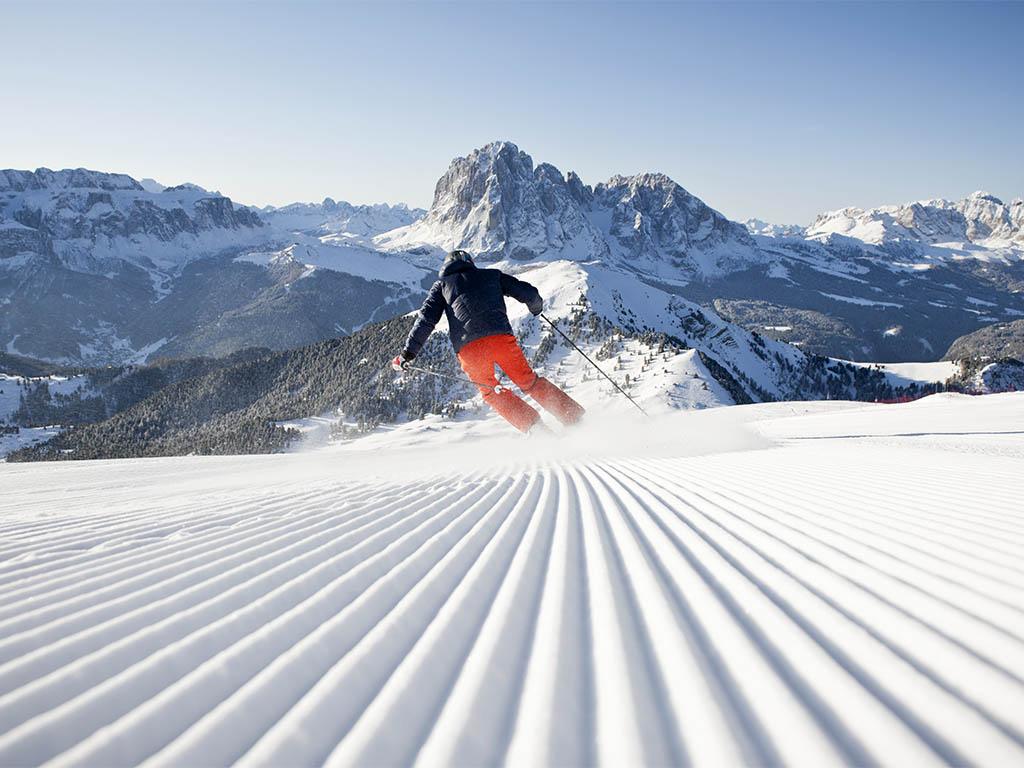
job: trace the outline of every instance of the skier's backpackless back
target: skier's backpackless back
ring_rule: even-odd
[[[401,352],[392,363],[398,370],[417,355],[443,314],[447,317],[451,341],[463,371],[478,387],[485,401],[520,431],[528,432],[540,423],[540,416],[534,408],[508,389],[498,386],[493,366],[498,365],[522,392],[526,393],[565,425],[577,423],[584,413],[584,409],[554,384],[532,370],[514,336],[506,313],[504,297],[508,296],[526,304],[532,314],[539,315],[544,305],[535,286],[497,270],[477,268],[467,251],[457,250],[449,253],[440,272],[440,278],[432,287]]]

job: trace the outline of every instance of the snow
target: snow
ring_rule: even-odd
[[[157,192],[146,190],[127,176],[86,172],[75,182],[73,172],[59,171],[43,188],[20,191],[12,208],[40,212],[49,220],[58,222],[57,232],[52,232],[54,254],[69,268],[91,274],[103,274],[124,260],[152,274],[153,281],[158,282],[191,261],[230,249],[256,246],[275,236],[271,227],[200,227],[194,231],[187,228],[172,232],[150,233],[145,230],[109,236],[104,228],[93,227],[105,214],[116,212],[130,219],[149,206],[192,218],[200,201],[216,196],[191,183]],[[109,201],[83,209],[89,191],[103,189]]]
[[[61,376],[34,377],[30,378],[0,373],[0,422],[7,420],[20,408],[20,396],[32,388],[45,382],[51,395],[71,396],[76,392],[80,392],[84,398],[98,394],[88,384],[88,377],[82,374],[69,377]]]
[[[167,344],[170,338],[164,337],[156,341],[139,349],[137,353],[128,360],[129,363],[139,365],[143,364],[162,347]]]
[[[307,277],[316,267],[352,275],[366,279],[397,283],[417,289],[426,273],[423,269],[411,265],[395,256],[355,245],[294,244],[280,251],[254,251],[235,257],[234,261],[251,263],[265,267],[281,263],[296,262],[306,266],[308,271],[301,276]]]
[[[894,387],[905,387],[911,384],[929,384],[945,382],[960,371],[959,363],[952,361],[893,363],[867,363],[844,361],[851,365],[868,368],[878,368],[886,375],[887,382]]]
[[[25,391],[26,378],[0,373],[0,421],[7,421],[20,407],[20,397]]]
[[[752,235],[775,238],[802,237],[806,228],[796,225],[782,225],[770,223],[760,219],[754,218],[748,218],[741,222]]]
[[[76,391],[84,397],[95,396],[97,392],[89,386],[87,375],[37,377],[29,378],[0,373],[0,424],[11,423],[13,415],[21,408],[21,396],[40,384],[45,382],[51,395],[72,396]],[[0,432],[0,463],[7,454],[16,450],[49,440],[61,432],[63,427],[58,425],[31,427],[21,426],[16,433]]]
[[[532,159],[509,142],[494,142],[464,158],[456,158],[438,183],[430,211],[416,222],[378,235],[372,240],[378,248],[421,258],[460,247],[483,257],[482,262],[505,257],[522,261],[593,261],[634,270],[662,282],[685,285],[696,276],[710,278],[766,261],[745,231],[706,206],[663,174],[643,174],[629,177],[617,176],[587,192],[588,203],[574,197],[561,172],[547,163],[534,168]]]
[[[33,260],[37,258],[37,255],[29,251],[18,252],[13,255],[0,260],[0,270],[11,271],[19,270],[30,264]]]
[[[827,298],[848,303],[864,306],[890,307],[899,308],[903,308],[902,304],[886,302],[874,301],[857,297],[842,296],[818,291],[818,293]]]
[[[151,178],[144,178],[139,181],[139,185],[146,191],[154,194],[163,192],[167,187],[164,185]]]
[[[1018,765],[1024,763],[1024,598],[1022,493],[1024,393],[976,397],[941,395],[896,407],[836,402],[771,404],[684,412],[645,422],[603,415],[560,439],[529,441],[500,430],[469,436],[482,422],[416,422],[362,440],[289,455],[0,465],[0,764],[107,765],[493,765],[764,765]]]
[[[979,299],[974,297],[968,296],[966,299],[966,301],[977,306],[993,307],[997,307],[998,305],[992,302],[987,301]]]
[[[962,257],[1012,261],[1020,258],[1022,254],[1015,242],[1021,239],[1021,220],[1014,208],[983,192],[976,192],[962,201],[934,200],[921,201],[899,206],[884,206],[866,211],[852,207],[821,214],[807,231],[808,237],[819,238],[834,234],[855,238],[871,244],[879,245],[889,241],[916,241],[924,245],[923,252],[936,257]],[[935,245],[936,249],[927,248],[928,244]]]
[[[43,427],[20,427],[17,433],[0,433],[0,460],[9,453],[24,448],[47,441],[59,434],[64,428],[60,426],[47,426]]]

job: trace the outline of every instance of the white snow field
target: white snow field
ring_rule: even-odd
[[[0,765],[109,766],[640,765],[1024,765],[1024,392],[980,397],[939,394],[911,404],[790,403],[710,409],[637,422],[614,416],[549,441],[523,440],[506,430],[429,419],[360,441],[287,455],[0,465]]]

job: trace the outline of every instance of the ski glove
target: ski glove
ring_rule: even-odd
[[[392,366],[395,371],[401,372],[405,371],[409,361],[413,358],[407,352],[403,351],[392,360]]]

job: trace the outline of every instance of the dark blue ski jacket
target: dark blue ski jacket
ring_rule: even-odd
[[[469,342],[491,335],[512,333],[505,306],[504,297],[509,296],[525,304],[535,316],[542,311],[543,303],[538,290],[532,285],[495,269],[482,269],[467,261],[452,261],[442,269],[439,280],[433,285],[420,310],[419,315],[406,341],[401,357],[409,361],[417,355],[443,314],[447,316],[451,341],[456,354]]]

